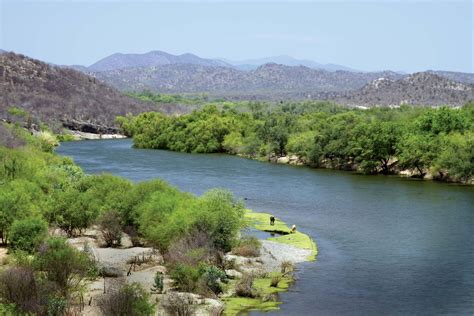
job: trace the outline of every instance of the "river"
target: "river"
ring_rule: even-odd
[[[289,224],[296,224],[298,229],[310,235],[318,243],[319,253],[317,261],[298,265],[297,283],[280,296],[284,303],[276,314],[289,315],[405,315],[474,314],[474,187],[383,176],[363,176],[347,172],[278,165],[219,154],[191,154],[154,150],[133,149],[131,140],[86,141],[63,143],[57,150],[58,154],[70,156],[88,173],[108,172],[138,181],[159,177],[185,191],[201,194],[210,188],[219,187],[230,189],[237,197],[246,198],[246,206],[256,211],[273,213]]]

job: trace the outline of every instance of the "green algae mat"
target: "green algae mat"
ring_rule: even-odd
[[[224,299],[226,307],[223,315],[244,315],[253,310],[266,311],[279,310],[279,305],[283,302],[275,301],[264,301],[261,297],[286,291],[293,281],[292,277],[283,276],[277,287],[271,287],[271,279],[276,273],[270,273],[266,278],[255,278],[253,286],[261,294],[258,298],[229,297]],[[298,231],[291,233],[291,230],[286,223],[275,217],[274,225],[270,225],[270,220],[271,214],[254,212],[250,210],[246,210],[245,217],[248,225],[253,227],[258,230],[278,234],[279,236],[267,238],[270,240],[281,243],[291,245],[297,248],[310,250],[311,254],[308,256],[307,261],[315,261],[318,251],[316,244],[308,235]],[[236,286],[234,280],[229,286]]]
[[[315,261],[318,251],[316,244],[308,235],[298,231],[292,233],[286,223],[275,217],[275,221],[274,225],[270,225],[270,217],[273,215],[266,213],[259,213],[247,210],[244,217],[247,219],[249,225],[259,230],[272,233],[278,234],[281,236],[271,237],[268,240],[291,245],[297,248],[311,250],[311,255],[306,259],[309,261]]]

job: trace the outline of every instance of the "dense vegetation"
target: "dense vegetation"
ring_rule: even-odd
[[[108,174],[87,175],[68,158],[60,157],[51,152],[55,142],[54,136],[45,132],[35,137],[18,126],[0,125],[1,140],[0,149],[0,236],[2,243],[8,247],[12,259],[8,266],[0,269],[0,313],[32,313],[42,315],[63,315],[79,304],[85,279],[94,277],[98,272],[86,251],[80,251],[68,245],[65,238],[49,236],[48,228],[60,228],[66,237],[78,236],[93,225],[98,225],[109,247],[119,245],[122,231],[126,231],[136,245],[150,245],[156,247],[166,256],[168,265],[177,287],[219,293],[225,276],[219,263],[224,252],[230,251],[237,241],[237,235],[243,224],[244,207],[227,191],[214,189],[199,197],[184,193],[160,180],[156,180],[135,184],[125,179]],[[146,304],[147,296],[133,285],[119,289],[103,300],[102,310],[112,310],[116,307],[128,315],[131,308],[138,308],[130,314],[151,314],[153,309]],[[124,296],[136,297],[136,301],[119,299]],[[118,301],[131,303],[127,305],[116,306]]]
[[[133,136],[135,146],[141,148],[169,149],[175,151],[205,153],[224,152],[257,158],[274,159],[284,156],[296,156],[299,163],[317,167],[357,170],[366,173],[379,173],[388,174],[408,170],[413,176],[424,177],[428,174],[437,179],[465,182],[471,182],[474,168],[474,104],[470,103],[459,109],[443,107],[437,109],[405,106],[396,109],[384,108],[374,108],[366,110],[341,107],[330,103],[312,102],[288,103],[268,108],[264,103],[228,103],[223,106],[209,105],[184,116],[167,116],[155,112],[143,113],[136,116],[119,117],[118,121],[127,134]]]

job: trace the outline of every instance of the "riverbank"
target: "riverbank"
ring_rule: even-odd
[[[224,311],[224,315],[236,315],[253,310],[265,311],[278,310],[282,303],[278,298],[278,294],[287,290],[295,280],[292,275],[292,271],[285,271],[290,265],[292,270],[294,265],[299,263],[316,260],[318,251],[316,243],[307,235],[298,231],[292,232],[288,225],[276,217],[274,225],[270,225],[270,219],[271,215],[267,213],[258,213],[247,209],[245,216],[248,225],[260,231],[276,235],[260,241],[261,245],[260,256],[252,259],[231,255],[226,256],[226,260],[231,260],[238,265],[240,270],[256,275],[253,285],[258,293],[257,297],[237,297],[228,292],[224,300],[226,307]],[[235,281],[230,283],[230,288],[235,288]],[[273,280],[279,280],[275,285]]]
[[[358,167],[356,164],[342,168],[333,167],[330,163],[326,163],[316,166],[295,155],[261,157],[239,154],[235,154],[228,152],[225,154],[234,155],[243,158],[265,162],[287,165],[318,169],[323,169],[343,171],[354,172],[359,173]],[[474,176],[465,181],[459,181],[451,177],[446,173],[442,173],[438,175],[430,173],[428,170],[421,176],[417,170],[409,169],[398,169],[390,173],[387,175],[396,176],[402,178],[407,178],[416,179],[424,181],[434,181],[465,185],[474,185]],[[393,166],[397,166],[398,160],[393,158],[390,162]],[[370,175],[383,175],[382,173],[378,172]]]

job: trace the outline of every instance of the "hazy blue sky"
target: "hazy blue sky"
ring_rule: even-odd
[[[91,64],[99,59],[116,52],[129,52],[140,53],[152,50],[162,50],[172,53],[190,52],[205,57],[222,57],[235,60],[280,55],[289,55],[325,63],[336,63],[363,70],[375,70],[386,69],[410,71],[438,69],[473,72],[473,1],[389,1],[365,2],[352,0],[325,2],[316,1],[292,2],[253,1],[213,2],[188,1],[182,2],[146,1],[101,1],[59,0],[42,1],[0,0],[0,48],[22,53],[43,60],[59,64]]]

